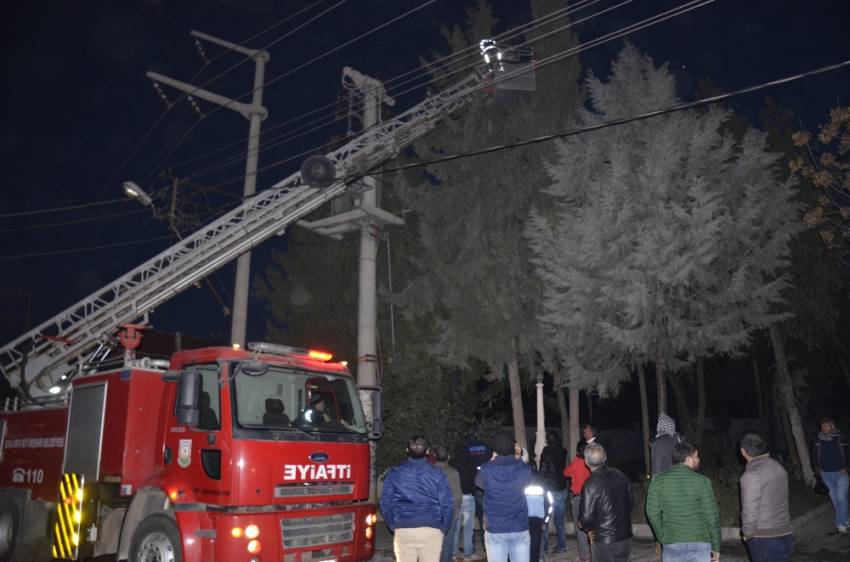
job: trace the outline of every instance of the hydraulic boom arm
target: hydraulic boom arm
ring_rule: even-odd
[[[305,184],[300,173],[296,173],[245,201],[239,206],[159,254],[125,275],[13,341],[0,348],[0,370],[13,387],[32,397],[44,396],[66,378],[86,369],[95,361],[121,325],[132,322],[180,292],[275,234],[281,234],[288,226],[344,192],[352,180],[392,158],[401,150],[433,129],[441,119],[465,104],[470,94],[478,91],[483,77],[475,72],[451,87],[428,98],[399,116],[365,132],[339,149],[326,155],[336,167],[336,179],[328,188],[320,189]]]

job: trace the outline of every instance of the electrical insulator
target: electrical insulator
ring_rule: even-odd
[[[168,108],[170,108],[172,104],[161,88],[159,84],[155,80],[151,80],[151,82],[155,91],[159,97]]]
[[[209,64],[209,59],[200,41],[196,38],[194,42],[196,49],[201,59],[205,65]]]
[[[187,98],[187,99],[195,112],[198,114],[199,118],[203,118],[205,116],[201,109],[200,108],[197,103],[191,95],[190,94]]]

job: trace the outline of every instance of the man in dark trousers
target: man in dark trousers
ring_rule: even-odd
[[[676,423],[671,417],[663,413],[658,416],[657,427],[657,432],[655,437],[651,442],[651,464],[652,476],[659,474],[669,468],[673,465],[673,450],[676,445],[685,440],[676,432]]]
[[[461,511],[461,524],[463,528],[463,545],[464,557],[472,557],[474,552],[473,516],[477,518],[479,529],[483,530],[483,493],[475,488],[474,481],[478,469],[492,457],[492,449],[479,438],[479,429],[473,425],[468,428],[464,439],[459,442],[455,454],[455,467],[461,475],[462,487],[464,496]]]
[[[444,538],[440,562],[451,562],[455,553],[457,547],[455,541],[458,534],[460,510],[462,503],[462,493],[459,473],[456,469],[448,464],[449,458],[448,448],[439,445],[434,451],[434,456],[436,460],[434,466],[441,469],[446,474],[452,494],[453,502],[453,510],[452,523],[449,531]]]
[[[820,420],[820,430],[813,445],[811,458],[815,471],[819,471],[822,480],[828,489],[835,511],[835,525],[840,533],[847,533],[850,526],[850,513],[848,509],[848,455],[847,439],[837,429],[833,418],[825,417]]]
[[[546,489],[547,481],[540,473],[532,469],[532,476],[530,485],[526,487],[525,493],[528,510],[528,521],[530,540],[530,557],[529,562],[540,562],[542,540],[541,536],[545,530],[552,512],[552,494]]]
[[[380,502],[381,511],[389,530],[394,533],[394,554],[397,562],[439,562],[444,535],[449,531],[452,517],[453,505],[452,493],[446,475],[440,468],[427,463],[428,442],[422,437],[415,434],[408,442],[408,460],[390,469],[384,479]]]
[[[780,463],[770,457],[764,437],[756,432],[747,432],[740,439],[740,453],[747,462],[745,471],[740,480],[741,512],[741,532],[753,562],[789,562],[794,544],[794,537],[789,508],[788,477],[787,473]]]
[[[585,461],[591,473],[582,489],[579,503],[578,524],[591,536],[591,559],[595,562],[628,562],[632,544],[631,511],[631,497],[629,480],[621,471],[607,466],[607,456],[603,446],[590,442],[585,449]]]
[[[510,433],[503,431],[496,435],[494,442],[494,458],[482,466],[475,480],[476,485],[484,491],[484,512],[485,544],[488,562],[507,562],[508,558],[513,562],[529,562],[530,554],[530,542],[527,501],[524,493],[531,480],[531,467],[515,457],[514,438]]]
[[[552,495],[554,524],[556,531],[556,547],[553,552],[557,553],[566,551],[565,524],[565,513],[567,494],[566,479],[563,474],[566,465],[567,453],[561,444],[559,434],[555,431],[551,430],[546,433],[546,445],[541,453],[539,468],[540,475],[546,480],[546,488]],[[548,552],[548,532],[544,528],[543,539],[543,546],[544,552]]]

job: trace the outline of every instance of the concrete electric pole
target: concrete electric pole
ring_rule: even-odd
[[[376,263],[378,247],[382,237],[382,226],[386,224],[403,225],[405,221],[379,208],[378,180],[372,176],[365,176],[359,188],[359,198],[354,209],[314,221],[299,221],[299,225],[331,237],[338,238],[347,233],[359,232],[360,240],[358,316],[357,384],[361,389],[360,394],[366,420],[373,420],[372,389],[378,386],[377,313]],[[344,67],[342,85],[348,90],[362,97],[362,127],[367,130],[380,122],[380,108],[382,103],[394,106],[395,100],[388,96],[383,85],[379,80],[366,76],[350,67]],[[374,442],[371,443],[372,466],[370,499],[374,499],[376,478],[374,471]]]
[[[246,199],[255,193],[257,172],[261,121],[268,116],[267,110],[262,104],[265,65],[270,59],[269,53],[263,50],[250,49],[192,29],[191,36],[218,45],[251,58],[255,61],[255,69],[251,104],[246,104],[153,72],[148,72],[147,76],[156,82],[170,86],[188,94],[190,98],[194,96],[238,112],[250,122],[243,194]],[[247,251],[238,258],[235,284],[231,331],[231,343],[245,346],[250,275],[251,252]]]

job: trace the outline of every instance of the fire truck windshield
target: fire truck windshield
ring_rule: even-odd
[[[355,433],[362,434],[367,431],[362,411],[353,382],[349,377],[325,373],[310,372],[272,365],[265,374],[258,376],[236,375],[234,384],[237,419],[239,426],[246,429],[270,429],[278,431],[337,433]]]

